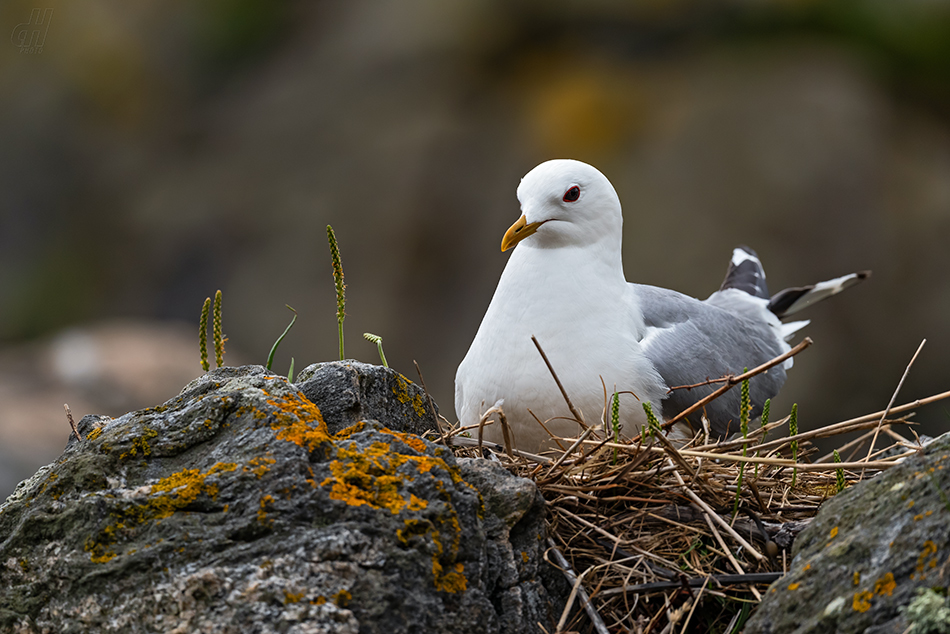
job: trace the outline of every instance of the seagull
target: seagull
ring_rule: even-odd
[[[501,251],[513,250],[473,341],[456,372],[455,409],[461,426],[478,425],[486,411],[502,409],[512,432],[515,447],[529,452],[552,447],[551,436],[575,437],[580,431],[550,371],[531,338],[536,337],[569,397],[589,425],[611,420],[607,401],[615,390],[621,395],[619,417],[624,436],[634,434],[648,421],[642,403],[649,403],[657,417],[667,421],[713,391],[716,385],[673,390],[669,388],[697,384],[756,367],[790,350],[788,342],[808,321],[783,323],[781,319],[868,278],[868,270],[818,283],[784,290],[770,297],[762,264],[753,249],[742,246],[734,249],[723,285],[703,301],[672,290],[626,282],[621,257],[622,217],[620,198],[607,178],[594,167],[576,160],[559,159],[543,162],[525,175],[516,191],[523,215],[503,234]],[[722,439],[739,431],[740,394],[733,389],[682,420],[693,430],[701,429],[704,416],[711,435]],[[760,416],[765,401],[777,395],[793,362],[791,358],[750,379],[751,420]],[[503,442],[499,424],[484,427],[485,440]]]

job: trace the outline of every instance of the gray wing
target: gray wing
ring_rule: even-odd
[[[767,319],[766,299],[750,303],[748,295],[737,290],[720,291],[703,302],[670,290],[645,285],[631,284],[631,291],[637,296],[647,329],[640,345],[669,387],[694,384],[751,369],[783,353],[785,348]],[[737,387],[705,406],[705,413],[715,434],[725,436],[739,432],[740,391]],[[775,396],[785,381],[785,368],[780,364],[750,380],[750,395],[753,408],[750,419],[760,416],[765,400]],[[662,403],[662,414],[668,420],[720,386],[716,385],[674,390]],[[694,429],[701,429],[701,411],[687,417]]]

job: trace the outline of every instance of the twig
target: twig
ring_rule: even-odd
[[[867,432],[843,445],[837,448],[838,453],[842,453],[854,447],[858,447],[868,440],[867,439],[875,433],[873,430]],[[833,454],[830,452],[813,461],[815,463],[826,463],[832,459]],[[880,429],[886,433],[890,430],[890,425],[886,425]]]
[[[528,412],[542,428],[555,442],[558,446],[561,451],[565,451],[565,446],[561,443],[559,438],[555,437],[554,435],[546,426],[540,419],[530,408],[526,408]]]
[[[78,440],[82,441],[83,439],[79,432],[70,410],[68,404],[64,404],[64,408],[66,413],[67,418],[72,430]]]
[[[685,634],[689,623],[697,605],[699,604],[700,599],[706,588],[710,577],[707,577],[693,601],[689,612],[685,620],[680,634]]]
[[[679,473],[674,470],[673,473],[682,490],[712,519],[716,521],[728,534],[759,561],[766,561],[766,557],[760,553],[743,538],[737,533],[719,515],[691,490],[686,485]]]
[[[796,355],[814,342],[807,336],[803,341],[787,352],[749,371],[737,376],[724,377],[725,385],[706,396],[661,425],[664,430],[670,428],[674,424],[718,397],[743,381],[753,377]]]
[[[447,446],[466,447],[484,447],[500,454],[505,453],[505,448],[498,444],[488,441],[479,442],[479,440],[462,436],[454,436],[447,439]],[[546,457],[513,448],[512,453],[518,456],[539,464],[544,465],[552,464],[552,460]]]
[[[685,582],[689,587],[700,587],[709,579],[720,585],[757,584],[773,583],[784,575],[778,572],[769,572],[767,573],[724,574],[702,577],[688,578]],[[606,597],[624,593],[642,593],[677,589],[683,587],[683,580],[676,580],[621,586],[601,591],[598,596]]]
[[[892,406],[908,375],[911,368],[926,342],[926,339],[923,339],[912,358],[908,364],[893,394],[878,423],[871,441],[868,452],[865,460],[869,461],[870,457],[873,452],[880,429],[890,411]]]
[[[919,408],[919,407],[950,398],[950,391],[946,391],[926,398],[916,400],[890,409],[891,414],[901,413]],[[887,410],[880,411],[826,426],[820,429],[820,431],[826,431],[835,434],[844,426],[875,420],[883,414],[888,413]],[[800,439],[805,437],[805,433],[799,435]]]
[[[576,409],[570,398],[558,377],[552,365],[537,339],[533,334],[531,338],[537,348],[554,379],[570,411],[580,425],[585,429],[588,427],[583,416],[582,412]]]
[[[413,360],[420,382],[428,401],[429,409],[436,424],[436,428],[439,433],[442,444],[445,444],[445,434],[438,416],[436,412],[433,400],[427,389],[419,364],[414,360]]]
[[[563,611],[557,627],[557,632],[563,632],[575,594],[579,597],[586,612],[598,634],[609,634],[609,631],[581,584],[583,573],[580,579],[574,572],[555,544],[552,538],[548,537],[547,542],[557,564],[565,576],[572,585],[571,595]]]
[[[562,464],[569,455],[579,446],[586,441],[588,436],[594,431],[594,427],[588,427],[582,434],[553,464],[546,477],[549,477],[555,468]],[[602,441],[595,441],[599,444],[603,444]]]

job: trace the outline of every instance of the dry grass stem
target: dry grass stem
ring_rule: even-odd
[[[83,440],[83,439],[79,432],[76,424],[69,408],[68,404],[64,404],[64,407],[68,422],[70,425],[72,431],[75,435],[78,440]]]
[[[912,366],[922,350],[927,340],[923,339],[907,366],[895,390],[876,427],[872,440],[868,449],[866,460],[870,461],[871,455],[875,447],[879,432],[897,397],[907,377]]]

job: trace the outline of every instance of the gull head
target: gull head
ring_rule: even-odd
[[[540,164],[523,177],[517,191],[522,213],[518,221],[509,228],[503,239],[501,247],[503,252],[524,241],[524,246],[534,248],[556,248],[568,246],[585,246],[606,240],[619,242],[622,224],[621,204],[616,192],[606,177],[594,167],[579,161],[567,159],[555,159]]]

